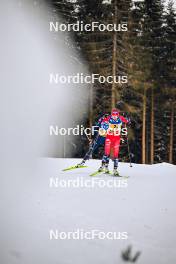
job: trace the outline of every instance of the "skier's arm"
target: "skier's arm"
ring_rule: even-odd
[[[99,133],[99,129],[101,128],[103,123],[107,121],[109,117],[109,114],[106,114],[104,115],[98,119],[98,120],[95,124],[93,127],[92,125],[93,137],[94,138],[98,137]]]
[[[128,119],[127,120],[124,116],[120,116],[120,119],[123,123],[128,124],[130,123]]]

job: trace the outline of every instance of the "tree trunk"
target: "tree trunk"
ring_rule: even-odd
[[[174,104],[172,101],[171,107],[171,111],[170,126],[170,134],[169,149],[169,163],[173,163],[173,146],[174,130]]]
[[[117,33],[115,30],[113,33],[113,47],[112,64],[112,73],[113,79],[115,75],[116,77],[116,68],[117,52]],[[111,103],[111,107],[114,108],[116,104],[116,94],[115,92],[116,84],[113,80],[112,87]],[[114,3],[115,12],[114,13],[114,17],[113,21],[115,25],[117,22],[117,0],[115,0]]]
[[[152,165],[154,162],[154,92],[152,87],[151,89],[151,124],[150,135],[151,133],[150,138],[151,142],[150,155],[150,161]]]
[[[142,163],[145,164],[146,162],[146,87],[144,86],[143,102],[143,111],[142,126]]]
[[[89,101],[89,127],[91,128],[93,124],[93,85],[90,86]]]

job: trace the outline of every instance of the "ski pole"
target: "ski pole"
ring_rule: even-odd
[[[128,136],[127,138],[127,142],[128,150],[128,154],[130,163],[130,167],[134,167],[132,166],[131,155],[129,143]]]
[[[127,140],[128,154],[130,163],[130,167],[134,167],[132,166],[131,155],[129,143],[128,136],[128,132],[127,134]],[[126,126],[126,128],[127,128],[127,127]]]

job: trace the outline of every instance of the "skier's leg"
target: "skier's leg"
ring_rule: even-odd
[[[83,159],[84,164],[87,160],[89,160],[92,153],[93,145],[95,143],[91,144],[91,146],[90,146],[88,151],[85,155]]]
[[[109,156],[105,155],[103,155],[102,162],[104,164],[109,164]]]
[[[78,164],[77,163],[77,167],[85,165],[85,161],[86,163],[87,159],[88,161],[91,154],[91,146],[88,151],[85,155],[82,161]]]
[[[109,157],[108,157],[106,162],[105,165],[105,173],[109,173]]]
[[[91,155],[96,151],[97,151],[100,146],[103,145],[104,145],[105,141],[105,137],[99,136],[98,137],[95,144],[94,145],[92,149]]]
[[[105,154],[107,157],[106,163],[105,166],[105,172],[108,173],[109,171],[108,167],[109,165],[109,161],[111,148],[112,142],[110,138],[106,138],[105,145]]]
[[[113,144],[114,142],[114,158],[113,156],[114,162],[114,175],[117,176],[119,175],[118,170],[117,172],[118,164],[119,149],[120,145],[120,137],[116,137],[118,138],[115,138]]]
[[[118,167],[118,158],[115,158],[114,161],[114,168],[117,169]]]
[[[100,169],[99,169],[100,171],[104,169],[104,167],[106,171],[108,170],[109,160],[110,154],[111,144],[111,140],[108,138],[106,138],[105,143],[105,153],[102,159],[102,163]]]
[[[108,168],[109,162],[110,153],[111,147],[111,139],[110,138],[106,138],[105,145],[105,154],[102,161],[107,165]]]
[[[87,160],[89,160],[92,153],[97,146],[98,144],[98,138],[100,137],[96,138],[95,138],[91,145],[90,144],[89,149],[85,155],[82,161],[77,165],[78,167],[84,165]]]
[[[103,171],[105,168],[105,172],[108,168],[109,162],[109,156],[103,155],[103,156],[100,168],[99,167],[99,171]]]
[[[109,157],[110,156],[111,144],[111,139],[110,138],[106,138],[105,145],[105,155]]]

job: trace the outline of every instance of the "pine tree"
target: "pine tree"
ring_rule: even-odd
[[[150,141],[150,161],[152,164],[154,161],[154,142],[155,118],[154,114],[155,110],[155,99],[156,91],[159,92],[160,86],[162,82],[163,76],[163,66],[164,51],[163,22],[163,6],[161,0],[157,0],[155,1],[144,1],[143,3],[139,2],[136,3],[136,7],[134,11],[135,16],[138,21],[138,27],[136,27],[137,33],[137,37],[135,43],[137,44],[136,59],[134,66],[136,65],[136,75],[133,68],[132,77],[134,80],[134,87],[140,86],[143,91],[142,126],[142,163],[146,163],[148,157],[147,148]],[[150,123],[150,140],[147,136],[148,126]],[[149,119],[146,112],[148,105],[150,110],[150,117]],[[149,89],[151,91],[151,95],[149,98]],[[149,122],[145,123],[147,119],[151,121]]]
[[[168,130],[169,137],[168,148],[169,152],[168,157],[168,161],[173,164],[174,142],[174,117],[175,119],[174,113],[176,101],[176,13],[174,9],[174,3],[173,1],[169,1],[166,14],[165,36],[165,56],[164,67],[165,84],[164,95],[167,99],[169,101],[165,103],[165,107],[166,111],[169,111],[169,132]]]
[[[141,114],[142,125],[141,129],[142,134],[141,143],[141,155],[142,163],[146,163],[146,121],[147,115],[146,117],[147,105],[147,91],[150,84],[149,83],[151,72],[151,54],[150,50],[146,45],[147,35],[145,29],[146,24],[145,17],[145,4],[141,2],[136,2],[132,12],[133,22],[131,42],[131,57],[129,61],[129,68],[128,66],[130,84],[134,89],[141,101],[142,101],[141,108],[142,116]]]
[[[162,85],[163,77],[164,79],[163,73],[163,69],[164,47],[164,31],[163,26],[164,22],[163,11],[163,6],[161,0],[156,0],[154,1],[145,1],[145,15],[146,13],[145,21],[146,19],[145,28],[145,33],[147,37],[146,42],[146,47],[151,50],[152,65],[150,77],[151,100],[150,121],[150,163],[154,163],[154,149],[155,143],[154,145],[155,117],[154,115],[155,111],[155,96],[160,90],[160,85]]]

